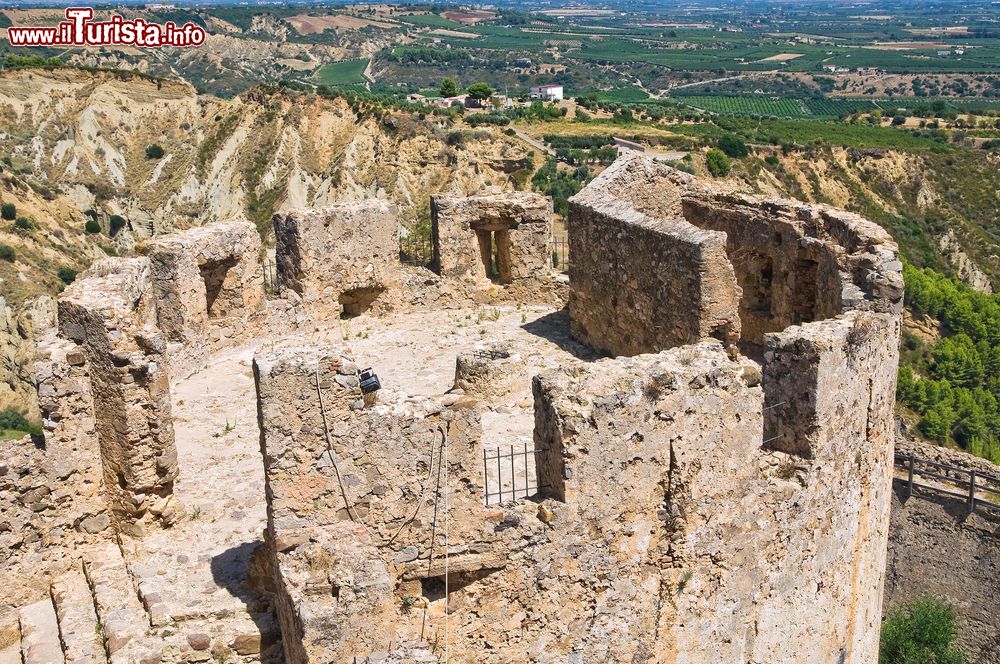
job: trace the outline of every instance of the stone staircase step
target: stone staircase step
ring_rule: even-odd
[[[22,664],[21,653],[21,646],[20,627],[17,612],[13,610],[0,610],[0,664]]]
[[[94,598],[108,656],[110,664],[157,664],[161,661],[162,645],[160,640],[151,636],[149,619],[141,603],[124,560],[117,545],[109,542],[105,547],[90,554],[84,559],[84,570]]]
[[[56,612],[51,599],[47,599],[22,607],[19,612],[19,616],[21,635],[21,651],[24,664],[61,664],[65,662],[59,636],[59,632]]]
[[[52,596],[56,611],[65,657],[67,664],[107,664],[107,658],[94,605],[94,599],[81,566],[55,580],[52,585]]]

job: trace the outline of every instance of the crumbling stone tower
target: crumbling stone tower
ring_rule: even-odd
[[[533,378],[536,494],[529,499],[486,504],[478,396],[490,398],[492,376],[506,384],[518,363],[503,354],[462,356],[455,373],[469,390],[463,398],[364,407],[346,348],[300,347],[256,359],[259,416],[269,502],[268,543],[281,598],[277,604],[289,663],[357,659],[434,661],[445,648],[456,661],[586,661],[875,663],[877,657],[892,461],[892,413],[902,297],[901,267],[888,234],[859,217],[823,207],[729,195],[648,160],[635,158],[618,161],[570,203],[570,325],[579,340],[613,357],[571,363]],[[437,528],[443,514],[449,522],[446,539]]]

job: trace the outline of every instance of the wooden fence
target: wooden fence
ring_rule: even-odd
[[[980,507],[990,510],[1000,511],[1000,479],[994,476],[907,455],[896,454],[895,459],[895,467],[908,473],[906,478],[895,478],[906,483],[908,497],[912,495],[914,487],[918,487],[963,500],[969,513]]]

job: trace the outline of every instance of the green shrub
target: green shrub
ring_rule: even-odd
[[[16,205],[12,203],[4,203],[0,208],[0,217],[5,220],[15,220],[17,215]]]
[[[97,220],[93,219],[88,219],[85,224],[85,232],[89,234],[96,234],[101,232],[101,228],[100,224]]]
[[[127,225],[127,220],[123,217],[119,215],[111,215],[109,219],[109,234],[113,237]]]
[[[12,407],[8,407],[0,411],[0,431],[7,430],[21,431],[35,435],[41,434],[42,432],[40,427],[28,421],[25,417],[23,413]]]
[[[773,166],[779,166],[780,162],[779,158],[775,155],[768,155],[764,160],[768,165]]]
[[[953,643],[956,635],[954,610],[947,603],[930,596],[924,596],[903,607],[891,611],[881,627],[879,664],[962,664],[964,657]]]
[[[5,244],[0,244],[0,259],[6,262],[13,263],[16,259],[16,253],[13,247]]]
[[[510,123],[510,119],[504,115],[489,113],[477,113],[465,116],[464,121],[474,127],[478,127],[482,125],[501,126],[505,126]]]
[[[145,154],[148,159],[159,159],[163,157],[165,153],[163,148],[157,144],[152,144],[147,146]]]
[[[715,177],[723,177],[729,174],[731,170],[731,160],[725,153],[718,149],[712,148],[706,155],[706,166],[710,173]]]
[[[717,147],[728,156],[732,158],[742,158],[747,156],[750,151],[747,145],[735,135],[725,135],[718,139],[717,143]]]
[[[78,273],[75,269],[68,267],[63,267],[58,269],[57,275],[61,281],[68,285],[72,283],[76,278]]]
[[[30,232],[36,230],[38,227],[35,218],[31,216],[18,216],[14,223],[15,229],[25,232]]]

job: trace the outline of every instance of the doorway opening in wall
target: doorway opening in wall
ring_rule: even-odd
[[[487,277],[496,283],[507,284],[511,282],[511,249],[510,232],[506,229],[476,229],[476,233],[479,245],[482,263]]]
[[[340,294],[338,300],[342,308],[341,319],[350,319],[365,313],[369,310],[385,290],[385,288],[377,287],[366,287],[351,289]]]
[[[816,320],[816,310],[818,298],[818,262],[811,259],[799,259],[795,261],[794,272],[795,286],[791,305],[792,309],[793,324],[799,324]]]
[[[220,260],[209,261],[199,266],[201,277],[205,285],[206,297],[206,309],[209,319],[214,319],[228,316],[228,303],[224,293],[226,281],[229,271],[236,263],[236,258],[231,256]]]
[[[773,262],[770,257],[756,252],[751,252],[746,259],[746,269],[742,271],[743,283],[739,284],[743,290],[743,304],[744,308],[762,317],[769,318],[773,315]]]

